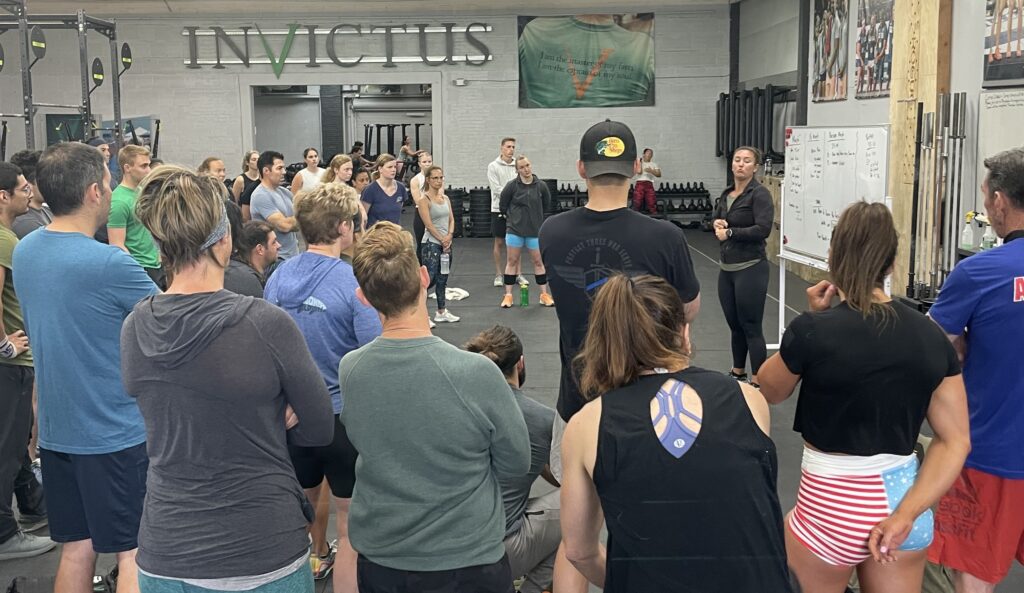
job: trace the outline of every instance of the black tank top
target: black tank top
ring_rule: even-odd
[[[260,183],[260,179],[258,178],[254,180],[243,174],[243,189],[239,197],[239,205],[250,205],[252,192]]]
[[[606,593],[760,593],[791,593],[787,568],[781,511],[776,490],[777,460],[774,442],[758,428],[736,380],[696,367],[676,373],[644,376],[631,385],[611,391],[603,396],[594,479],[608,528]],[[666,433],[660,440],[651,422],[650,403],[657,396],[665,409],[681,409],[688,420],[678,423],[669,418]],[[682,382],[700,395],[702,410],[682,404]]]

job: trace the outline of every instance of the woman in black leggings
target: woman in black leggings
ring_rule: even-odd
[[[762,155],[756,148],[740,147],[734,153],[732,161],[734,184],[726,189],[716,203],[714,227],[721,248],[720,263],[721,270],[718,285],[719,297],[726,320],[730,328],[733,366],[729,374],[739,380],[747,380],[746,361],[749,353],[751,370],[750,382],[757,386],[757,373],[767,354],[762,324],[769,277],[769,267],[766,258],[766,240],[770,233],[774,215],[774,207],[770,193],[754,179]]]

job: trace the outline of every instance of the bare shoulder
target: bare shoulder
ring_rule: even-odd
[[[602,405],[601,398],[597,398],[585,405],[568,421],[565,433],[566,438],[585,439],[589,436],[596,436],[600,421],[602,409]]]
[[[761,429],[766,435],[770,435],[770,413],[769,406],[767,401],[759,389],[747,383],[739,383],[740,387],[748,406],[755,421]]]

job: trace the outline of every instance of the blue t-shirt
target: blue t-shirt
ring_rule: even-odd
[[[280,187],[273,191],[269,190],[261,184],[256,187],[251,194],[250,213],[253,220],[265,221],[275,213],[279,213],[286,217],[294,217],[293,194],[287,189]],[[283,260],[297,255],[299,251],[296,231],[286,233],[280,232],[275,233],[280,244],[279,255]]]
[[[969,257],[956,266],[942,287],[939,298],[928,314],[950,335],[960,335],[966,328],[966,354],[963,371],[967,391],[972,449],[965,466],[1010,479],[1024,479],[1024,369],[1016,345],[1019,337],[1024,334],[1024,232],[1020,232],[1019,238],[995,249]]]
[[[14,251],[15,287],[20,299],[35,358],[39,421],[39,446],[51,451],[74,454],[101,454],[119,451],[145,442],[145,427],[135,400],[126,393],[121,380],[120,334],[123,321],[141,299],[158,292],[157,287],[138,263],[125,252],[78,233],[55,232],[42,228],[24,238]]]
[[[264,295],[267,301],[285,310],[295,321],[304,337],[331,395],[335,414],[341,414],[343,402],[338,380],[339,362],[344,355],[368,343],[381,334],[382,326],[377,312],[359,301],[355,293],[358,285],[351,266],[346,262],[316,253],[306,252],[281,264],[267,282]]]
[[[375,182],[367,186],[363,191],[360,199],[368,205],[367,222],[367,228],[377,222],[384,220],[399,224],[403,205],[409,195],[407,190],[401,182],[396,181],[396,192],[389,197],[379,183]]]

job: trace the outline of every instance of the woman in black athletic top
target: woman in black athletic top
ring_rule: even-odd
[[[762,326],[769,276],[769,266],[766,256],[766,241],[771,231],[774,214],[774,207],[770,193],[754,178],[762,156],[756,148],[740,147],[735,150],[732,162],[734,184],[725,189],[716,203],[713,223],[716,236],[720,243],[719,299],[730,331],[733,366],[729,374],[738,380],[747,381],[746,364],[749,356],[751,370],[749,380],[756,388],[759,368],[766,359],[767,351]]]
[[[786,564],[781,511],[776,491],[777,462],[774,444],[769,437],[769,408],[757,390],[721,374],[689,366],[688,328],[678,292],[662,278],[644,275],[633,278],[615,274],[598,292],[590,317],[587,338],[577,360],[581,373],[581,388],[586,397],[595,398],[571,419],[564,434],[561,521],[567,556],[582,574],[609,593],[747,592],[784,593],[791,591]],[[607,554],[599,546],[602,512],[608,528]]]
[[[807,289],[809,310],[792,321],[782,338],[780,350],[761,367],[761,391],[770,403],[782,403],[801,384],[793,426],[805,441],[796,506],[786,519],[786,541],[789,563],[804,592],[842,591],[855,569],[864,592],[920,592],[927,551],[934,534],[931,508],[956,480],[970,448],[968,412],[965,389],[956,352],[938,324],[886,294],[883,286],[897,256],[898,236],[891,214],[884,204],[855,202],[842,213],[831,236],[829,255],[830,279]],[[934,436],[919,471],[914,448],[926,417]],[[838,294],[842,302],[832,307],[832,298]]]
[[[232,195],[235,202],[242,207],[244,203],[243,214],[244,221],[249,219],[249,208],[251,193],[260,182],[260,178],[257,164],[259,155],[258,151],[251,150],[246,152],[243,161],[243,170],[242,174],[236,177],[232,185]]]

